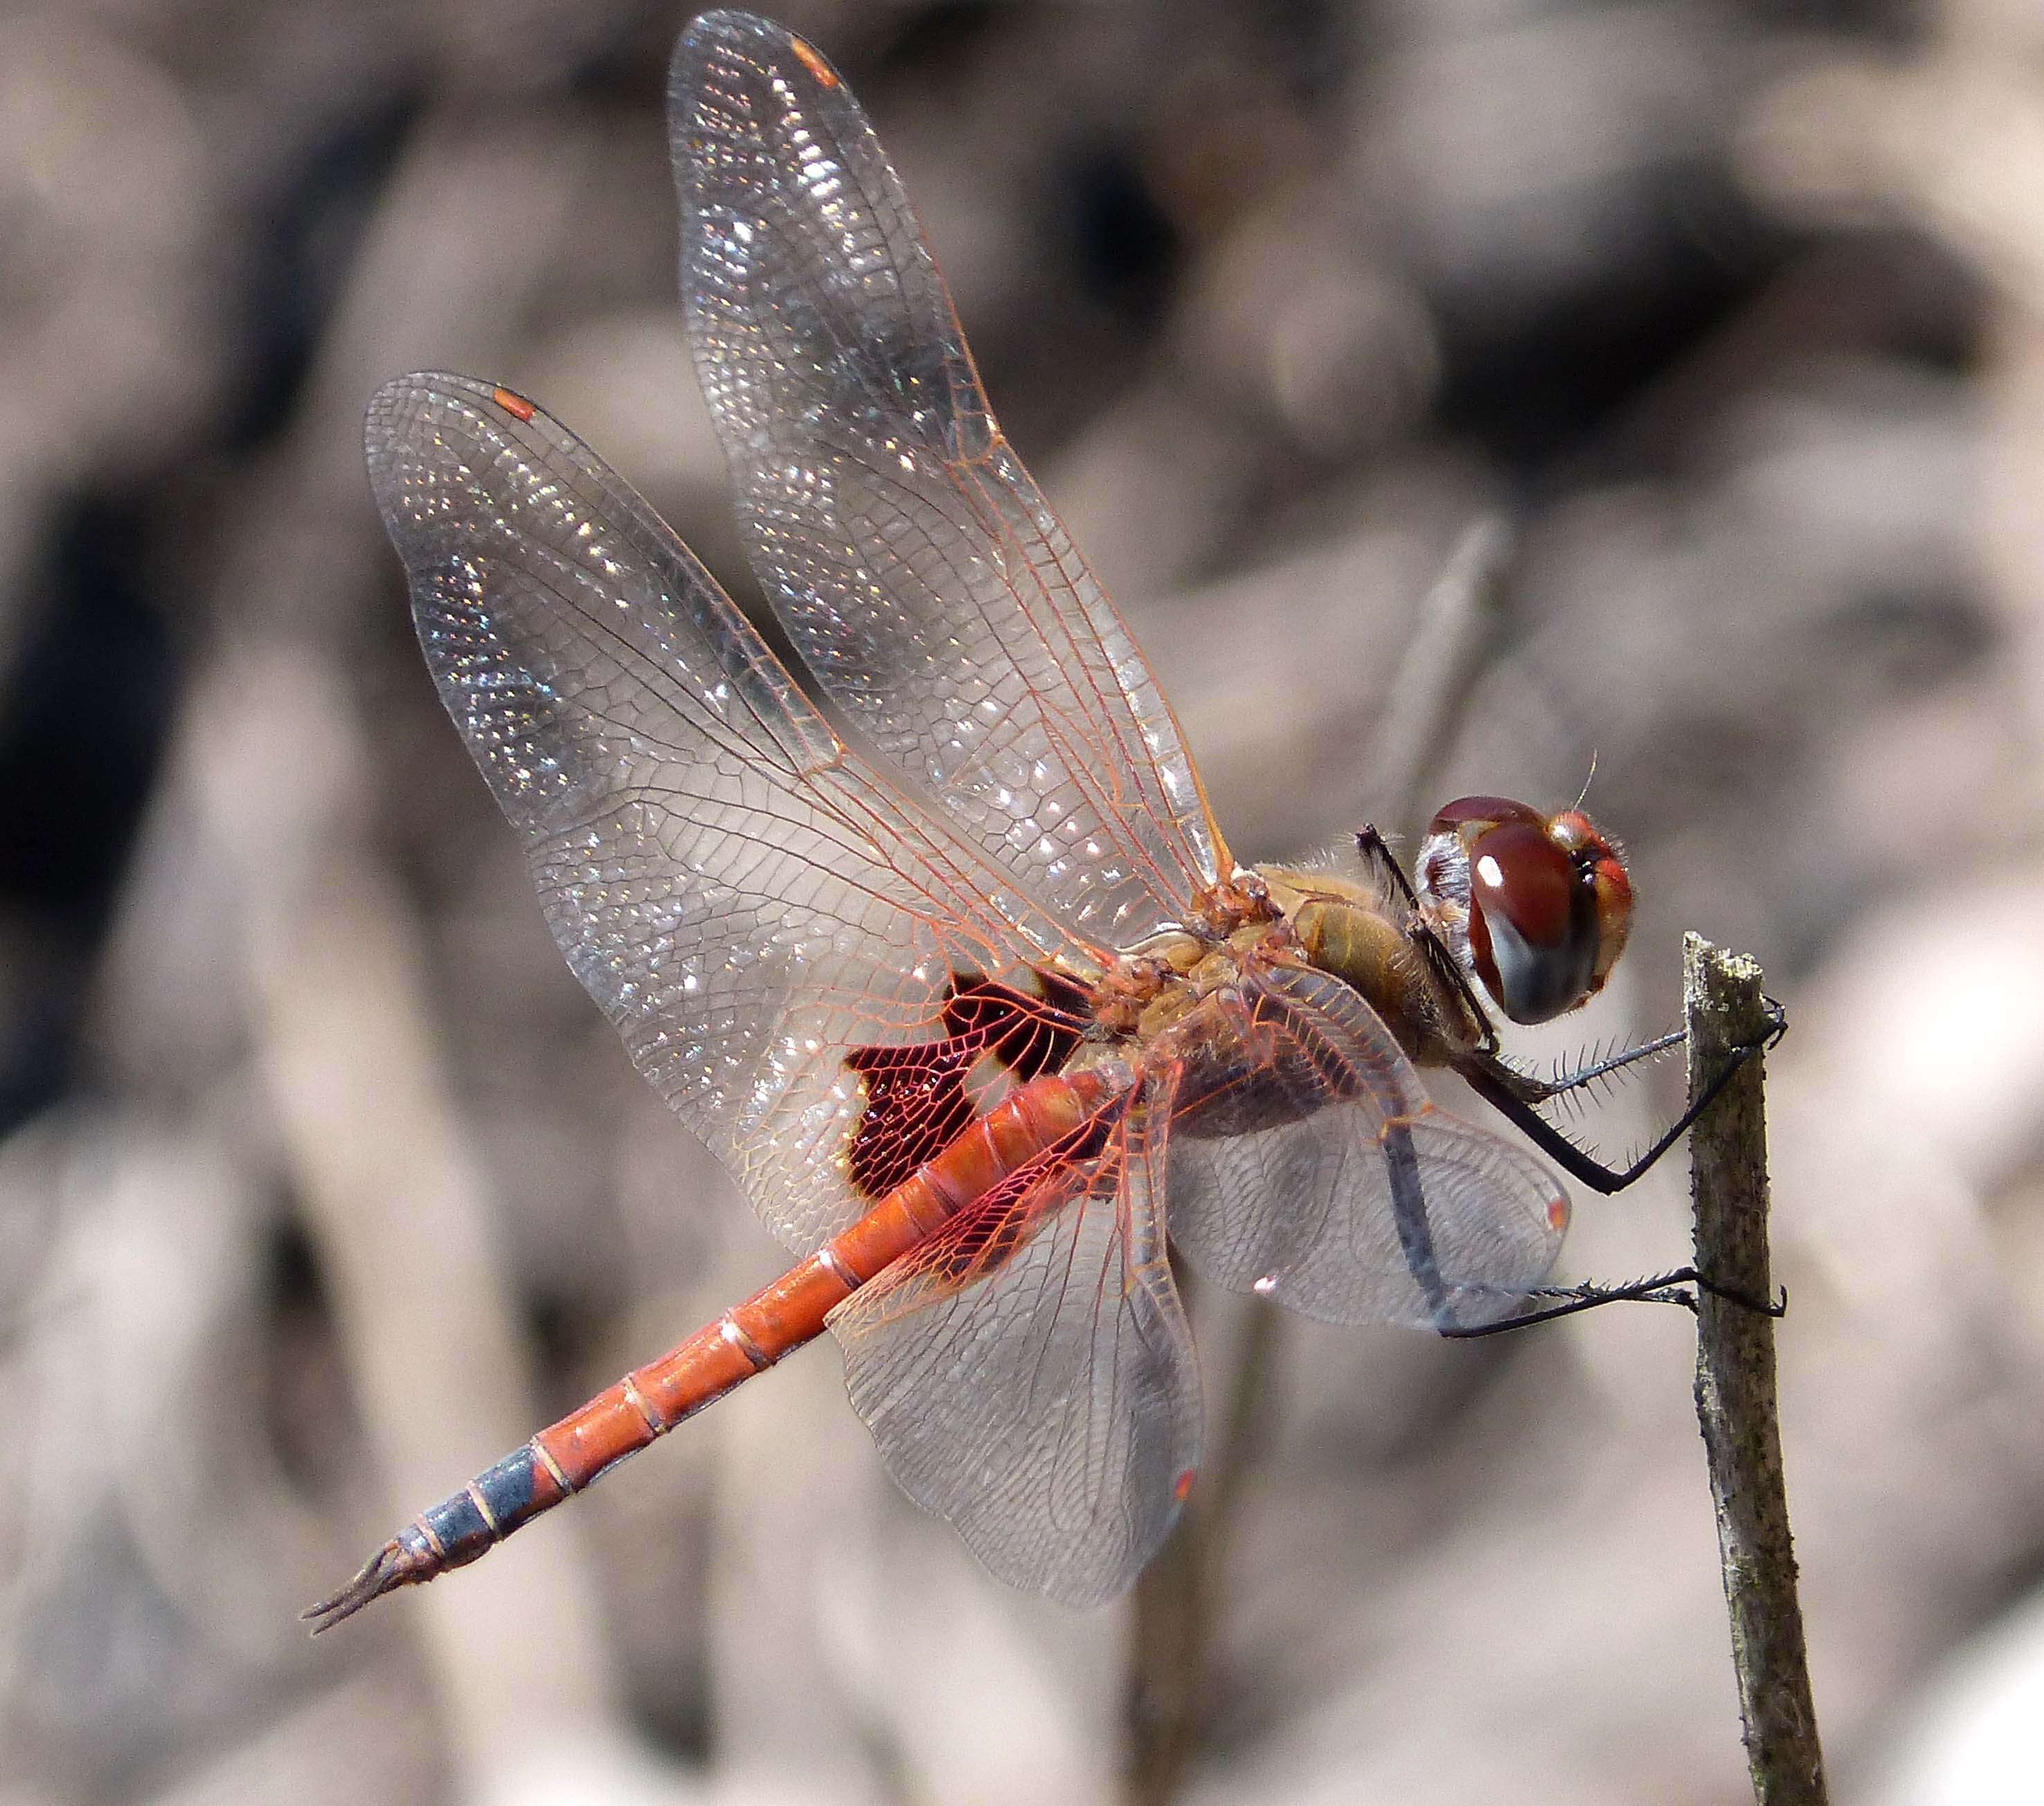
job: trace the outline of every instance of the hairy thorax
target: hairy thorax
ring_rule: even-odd
[[[1260,866],[1208,893],[1203,920],[1195,927],[1168,928],[1121,954],[1093,990],[1095,1022],[1105,1032],[1096,1055],[1172,1062],[1193,1090],[1204,1092],[1242,1082],[1244,1068],[1266,1056],[1274,971],[1308,971],[1339,980],[1368,1003],[1415,1064],[1443,1066],[1475,1041],[1481,1031],[1456,986],[1424,952],[1400,917],[1404,913],[1370,885],[1339,873]]]

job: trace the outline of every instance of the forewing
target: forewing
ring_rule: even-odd
[[[1169,705],[1123,622],[994,424],[945,286],[898,179],[855,98],[813,50],[778,27],[743,14],[717,12],[696,20],[678,46],[670,85],[670,137],[682,214],[682,284],[699,377],[732,463],[755,569],[804,661],[878,752],[939,801],[970,840],[1080,936],[1112,947],[1189,913],[1194,893],[1228,863]]]
[[[1431,1103],[1389,1032],[1353,989],[1322,974],[1279,966],[1254,979],[1233,1043],[1244,1050],[1239,1070],[1182,1112],[1174,1128],[1170,1208],[1171,1235],[1199,1272],[1224,1287],[1272,1297],[1308,1316],[1339,1324],[1389,1320],[1441,1328],[1477,1325],[1511,1315],[1550,1270],[1567,1223],[1567,1197],[1540,1164],[1504,1139],[1446,1115]]]
[[[444,701],[506,814],[522,833],[547,918],[574,971],[616,1024],[640,1070],[733,1170],[777,1234],[805,1249],[856,1219],[871,1201],[859,1180],[900,1165],[889,1151],[918,1127],[902,1088],[886,1120],[864,1119],[868,1082],[847,1055],[941,1037],[959,974],[1028,991],[1044,957],[1084,958],[986,864],[854,761],[713,580],[645,504],[570,433],[528,402],[466,378],[426,374],[392,382],[371,403],[366,432],[372,488],[409,575],[419,638]],[[851,1155],[863,1120],[866,1132],[859,1170]]]
[[[1195,1355],[1166,1257],[1162,1216],[1169,1084],[1162,1098],[1118,1100],[1106,1120],[1031,1162],[835,1310],[829,1320],[843,1348],[849,1395],[895,1479],[916,1502],[950,1521],[989,1570],[1009,1584],[1084,1607],[1123,1592],[1167,1535],[1199,1462],[1203,1425]]]

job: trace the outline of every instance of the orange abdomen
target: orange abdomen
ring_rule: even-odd
[[[1084,1124],[1116,1095],[1117,1082],[1097,1071],[1043,1074],[1017,1089],[849,1228],[748,1299],[544,1431],[406,1527],[340,1593],[305,1614],[321,1630],[382,1593],[473,1561],[523,1524],[581,1489],[608,1469],[821,1332],[829,1311],[1022,1166]]]

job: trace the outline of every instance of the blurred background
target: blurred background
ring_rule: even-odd
[[[1193,1299],[1214,1411],[1244,1399],[1229,1457],[1239,1481],[1197,1620],[1198,1741],[1178,1766],[1139,1762],[1160,1683],[1132,1606],[1080,1616],[1007,1593],[890,1488],[820,1347],[728,1401],[479,1566],[308,1642],[295,1616],[416,1511],[779,1269],[779,1250],[642,1083],[551,947],[506,829],[435,701],[361,471],[361,409],[388,375],[433,365],[487,375],[543,400],[646,493],[743,598],[752,591],[681,334],[662,96],[680,11],[613,0],[408,0],[405,5],[77,1],[0,18],[0,1804],[294,1801],[1724,1801],[1746,1793],[1683,1313],[1632,1307],[1481,1346],[1254,1321],[1234,1300]],[[2044,1655],[2044,15],[2032,0],[1139,0],[1083,6],[787,4],[866,101],[924,216],[1005,425],[1124,609],[1174,697],[1237,851],[1292,858],[1474,789],[1588,806],[1627,842],[1642,903],[1631,957],[1592,1017],[1517,1045],[1544,1059],[1674,1020],[1685,928],[1756,953],[1795,1024],[1770,1069],[1785,1434],[1816,1694],[1837,1798],[1890,1804],[2032,1796]],[[1622,1198],[1581,1201],[1567,1274],[1616,1280],[1679,1262],[1688,1235],[1681,1159]],[[1667,1065],[1585,1120],[1608,1149],[1645,1139],[1680,1101]]]

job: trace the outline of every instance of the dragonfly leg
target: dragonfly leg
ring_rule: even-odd
[[[1737,1048],[1681,1115],[1650,1147],[1623,1166],[1613,1166],[1596,1159],[1539,1112],[1538,1105],[1679,1045],[1686,1037],[1677,1029],[1550,1080],[1539,1079],[1495,1055],[1477,1051],[1460,1070],[1472,1087],[1517,1126],[1538,1148],[1578,1181],[1601,1193],[1615,1193],[1635,1182],[1667,1152],[1716,1097],[1749,1059],[1775,1046],[1786,1032],[1788,1018],[1781,1004],[1769,999],[1769,1026],[1758,1039]]]
[[[1573,1286],[1535,1288],[1521,1295],[1530,1299],[1550,1299],[1556,1301],[1504,1319],[1476,1325],[1437,1324],[1437,1332],[1447,1339],[1470,1339],[1523,1328],[1614,1303],[1635,1301],[1671,1304],[1696,1312],[1697,1305],[1692,1287],[1762,1315],[1778,1318],[1785,1314],[1787,1301],[1785,1289],[1772,1300],[1760,1299],[1712,1281],[1691,1266],[1637,1281],[1615,1285],[1587,1283]]]
[[[1381,832],[1373,824],[1366,824],[1354,834],[1357,845],[1366,862],[1387,874],[1411,912],[1406,935],[1439,975],[1461,997],[1470,1022],[1476,1025],[1480,1037],[1476,1049],[1478,1058],[1495,1058],[1497,1045],[1496,1030],[1491,1016],[1460,963],[1427,920],[1412,881]]]
[[[1408,936],[1434,968],[1460,995],[1480,1037],[1458,1066],[1466,1079],[1541,1150],[1579,1182],[1607,1195],[1623,1189],[1641,1177],[1677,1142],[1753,1054],[1773,1047],[1787,1031],[1786,1010],[1773,998],[1766,999],[1769,1027],[1758,1041],[1739,1049],[1678,1119],[1643,1152],[1622,1167],[1601,1162],[1539,1113],[1538,1106],[1667,1051],[1686,1040],[1685,1031],[1677,1029],[1545,1080],[1512,1064],[1500,1053],[1493,1020],[1462,966],[1426,919],[1413,883],[1381,831],[1367,823],[1355,833],[1356,843],[1365,860],[1386,876],[1411,911]]]
[[[1409,908],[1416,913],[1420,908],[1418,897],[1406,871],[1381,831],[1373,823],[1366,823],[1354,835],[1358,851],[1367,863],[1377,869],[1388,877],[1400,893]]]

